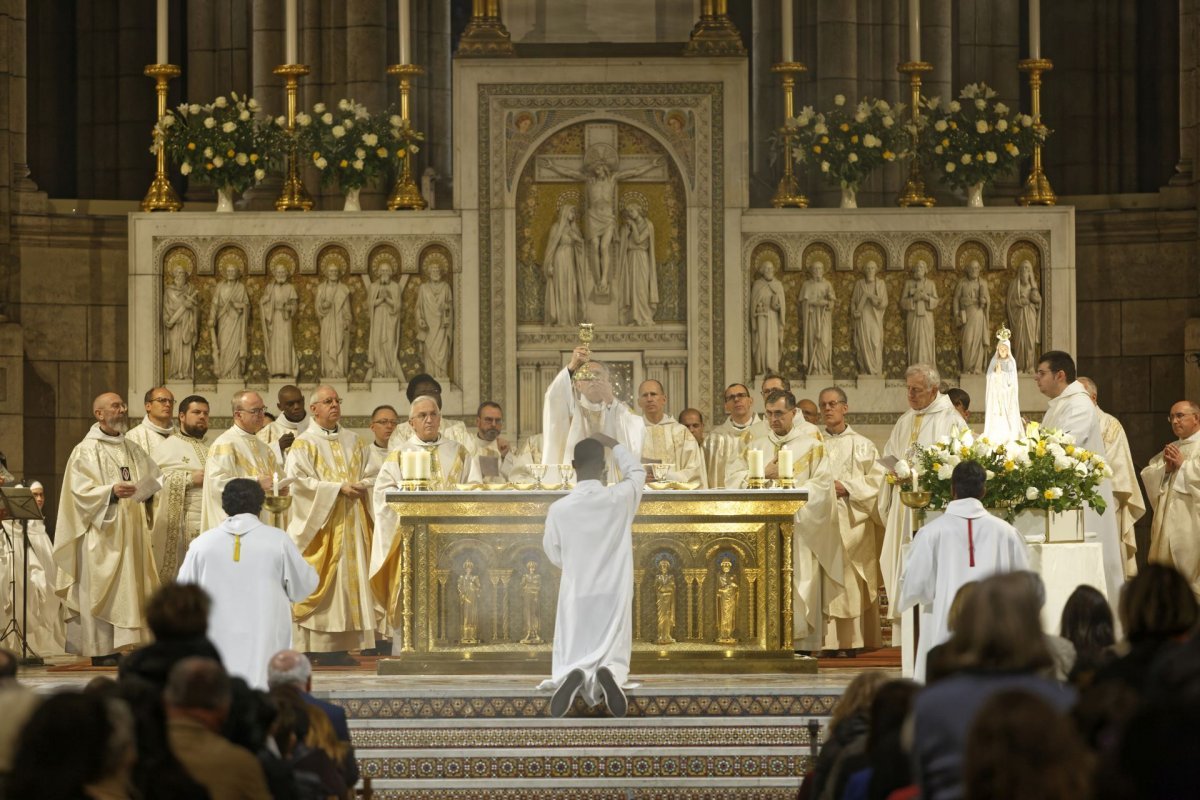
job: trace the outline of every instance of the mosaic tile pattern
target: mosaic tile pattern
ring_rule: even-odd
[[[412,748],[461,748],[466,741],[476,748],[512,747],[566,747],[571,748],[626,747],[701,746],[707,747],[772,746],[808,747],[810,739],[807,726],[752,725],[732,727],[700,725],[683,727],[632,727],[615,725],[590,728],[540,727],[514,727],[492,728],[478,726],[445,728],[352,728],[351,733],[356,750]]]
[[[373,779],[394,780],[399,779],[448,780],[593,779],[768,778],[800,778],[809,767],[809,757],[796,753],[781,754],[743,753],[660,753],[596,755],[591,754],[530,752],[522,755],[476,753],[472,754],[448,753],[443,756],[392,756],[359,758],[360,773]]]
[[[631,800],[744,800],[790,800],[796,796],[797,786],[768,787],[753,786],[744,788],[712,788],[690,787],[661,788],[651,787],[600,789],[541,788],[529,787],[517,789],[480,788],[476,789],[377,789],[374,794],[375,800]]]

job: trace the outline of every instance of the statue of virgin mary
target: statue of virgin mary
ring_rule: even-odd
[[[986,380],[985,422],[983,434],[991,444],[1006,443],[1020,437],[1024,430],[1020,415],[1017,364],[1011,352],[1010,342],[1011,332],[1004,326],[996,334],[998,342],[987,369]]]

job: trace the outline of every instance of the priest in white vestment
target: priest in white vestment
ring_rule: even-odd
[[[688,408],[679,414],[679,421],[689,432],[698,443],[704,467],[708,489],[726,489],[726,478],[730,465],[737,459],[738,441],[727,435],[715,432],[706,432],[704,417],[698,409]]]
[[[628,678],[632,644],[633,565],[632,526],[644,488],[646,471],[628,447],[602,434],[579,441],[572,451],[578,482],[569,495],[552,504],[547,514],[543,544],[548,559],[562,570],[558,593],[551,676],[538,688],[555,690],[550,713],[561,718],[570,708],[577,692],[590,705],[597,705],[602,695],[611,714],[620,717],[626,714],[627,702],[622,689]],[[606,487],[602,479],[605,471],[604,448],[610,446],[622,480]]]
[[[390,452],[390,437],[400,422],[399,414],[392,405],[382,405],[375,408],[372,412],[369,425],[372,437],[369,447],[369,452],[373,468],[377,473]]]
[[[205,465],[201,514],[201,530],[209,530],[219,524],[225,517],[221,504],[221,497],[226,483],[233,478],[248,478],[257,480],[266,492],[271,492],[285,465],[278,458],[278,449],[257,438],[256,433],[262,428],[265,421],[263,400],[257,392],[243,391],[235,394],[232,401],[233,425],[212,442]],[[268,511],[263,511],[264,522],[270,522]]]
[[[132,428],[126,435],[127,439],[136,444],[145,452],[153,458],[156,448],[175,432],[173,415],[175,400],[172,392],[164,387],[156,387],[149,390],[145,395],[144,401],[145,415],[140,424]]]
[[[638,404],[642,411],[646,429],[644,436],[641,456],[644,464],[664,463],[672,465],[664,480],[697,483],[699,488],[708,488],[707,476],[699,447],[693,435],[673,417],[665,412],[668,399],[660,382],[652,379],[641,382],[638,391]]]
[[[342,653],[351,649],[368,649],[375,646],[375,606],[368,575],[372,526],[371,496],[375,477],[366,443],[358,435],[340,426],[342,401],[334,388],[323,384],[311,394],[309,410],[314,423],[291,445],[287,465],[293,502],[287,531],[308,562],[319,572],[321,580],[317,590],[294,607],[295,647],[303,652]]]
[[[406,396],[410,405],[410,420],[411,418],[411,406],[417,397],[428,396],[434,398],[440,411],[443,405],[441,384],[430,375],[423,373],[412,377],[406,388]],[[473,435],[462,421],[442,418],[440,424],[440,435],[444,438],[456,442],[468,448]],[[411,421],[401,420],[389,439],[390,449],[394,450],[410,442],[415,432]]]
[[[965,424],[948,396],[939,393],[940,375],[933,366],[917,363],[906,370],[906,390],[909,409],[897,420],[883,450],[883,458],[907,459],[914,443],[928,447],[944,436],[949,436]],[[880,493],[879,514],[885,526],[880,562],[881,575],[889,603],[888,613],[893,619],[893,645],[899,644],[902,627],[897,603],[902,566],[902,550],[912,539],[913,511],[900,502],[900,484],[883,486]]]
[[[1129,581],[1137,572],[1136,552],[1137,548],[1135,524],[1147,511],[1138,481],[1126,432],[1118,419],[1104,411],[1098,404],[1098,390],[1091,378],[1078,377],[1097,407],[1105,449],[1106,461],[1113,472],[1112,489],[1116,507],[1117,520],[1125,578]]]
[[[164,584],[174,580],[189,545],[201,532],[201,511],[203,504],[203,480],[208,451],[209,404],[202,396],[190,395],[181,402],[178,415],[179,429],[155,449],[152,456],[163,475],[163,489],[155,495],[152,537],[152,546],[160,582]]]
[[[543,409],[543,464],[554,465],[568,463],[576,443],[599,432],[625,445],[632,453],[641,454],[646,424],[623,403],[615,398],[608,368],[604,363],[590,360],[588,348],[575,347],[570,364],[557,374],[546,391]],[[607,476],[611,483],[620,478],[615,463],[609,460]]]
[[[1098,410],[1083,384],[1076,380],[1075,362],[1070,355],[1061,351],[1050,351],[1041,355],[1034,377],[1039,390],[1050,399],[1042,423],[1043,428],[1062,431],[1074,437],[1075,446],[1108,458],[1104,445]],[[1125,570],[1117,525],[1116,505],[1113,496],[1111,479],[1103,479],[1096,490],[1105,502],[1106,510],[1102,515],[1087,505],[1084,510],[1085,531],[1095,533],[1102,547],[1103,561],[1108,599],[1116,614],[1120,596],[1125,580]]]
[[[830,386],[819,394],[818,403],[822,413],[824,445],[834,483],[839,532],[844,553],[844,594],[827,610],[825,650],[847,650],[880,646],[880,629],[877,599],[880,578],[878,548],[883,536],[882,524],[878,516],[878,497],[883,485],[886,472],[877,464],[879,452],[871,440],[855,431],[845,420],[848,410],[848,399],[842,389]]]
[[[977,462],[963,461],[954,468],[951,480],[952,499],[942,516],[919,530],[908,553],[897,607],[900,613],[920,604],[920,623],[913,677],[918,681],[924,682],[927,656],[930,649],[950,639],[948,620],[950,607],[959,589],[965,583],[982,580],[996,573],[1028,570],[1025,542],[1014,527],[987,512],[981,501],[985,492],[986,472]]]
[[[543,435],[539,433],[528,437],[519,443],[516,454],[513,460],[513,467],[509,477],[510,482],[530,482],[535,480],[529,469],[530,464],[542,464],[542,457]]]
[[[821,651],[828,611],[844,603],[845,587],[842,583],[846,574],[844,552],[839,534],[833,482],[821,432],[818,428],[800,418],[795,398],[790,391],[776,390],[767,397],[766,414],[769,429],[766,435],[751,442],[748,449],[763,451],[765,478],[778,478],[780,452],[787,449],[792,455],[795,486],[808,491],[807,501],[796,513],[793,529],[793,639],[796,650]],[[728,476],[728,488],[744,488],[750,471],[745,458],[738,460]]]
[[[711,432],[728,436],[736,441],[738,448],[737,457],[742,457],[747,447],[754,438],[765,436],[768,428],[762,417],[753,412],[753,398],[748,387],[740,382],[728,385],[724,392],[724,407],[727,417],[725,421],[711,429]]]
[[[1150,546],[1148,561],[1172,566],[1184,576],[1200,602],[1200,407],[1189,401],[1180,401],[1171,407],[1169,418],[1177,440],[1165,446],[1140,473],[1153,510]]]
[[[275,450],[276,458],[281,466],[285,463],[288,450],[295,439],[307,429],[311,421],[306,411],[304,394],[296,385],[284,385],[277,394],[277,407],[280,413],[274,420],[265,423],[256,433],[257,437]]]
[[[503,408],[493,401],[485,401],[478,407],[475,432],[467,446],[468,457],[472,460],[471,472],[485,482],[492,483],[507,483],[511,478],[515,458],[511,444],[502,434],[503,422]]]
[[[57,569],[56,591],[66,607],[67,652],[92,657],[95,663],[114,664],[116,652],[151,640],[143,612],[147,598],[159,587],[151,549],[149,515],[145,501],[161,484],[161,476],[155,463],[123,434],[128,428],[127,408],[119,394],[108,393],[97,396],[92,409],[97,421],[68,458],[58,512],[53,558]]]
[[[65,631],[62,601],[55,592],[57,571],[53,557],[53,546],[42,518],[24,522],[24,535],[28,537],[29,564],[27,570],[24,565],[24,547],[21,522],[9,522],[0,536],[0,577],[7,588],[9,575],[15,576],[15,606],[7,589],[0,600],[4,610],[2,621],[16,619],[25,632],[28,648],[34,654],[42,657],[62,654],[65,650]],[[44,486],[35,480],[29,487],[39,509],[44,509],[45,497]],[[20,654],[21,648],[14,630],[0,644]],[[28,614],[23,614],[26,577],[28,584]]]
[[[178,582],[199,585],[212,599],[207,636],[220,653],[223,665],[230,675],[243,678],[251,687],[267,691],[268,663],[274,653],[292,648],[292,604],[301,602],[318,588],[319,576],[283,530],[266,525],[259,520],[265,493],[255,480],[235,479],[227,483],[222,498],[227,518],[217,527],[205,532],[191,544],[179,573]]]

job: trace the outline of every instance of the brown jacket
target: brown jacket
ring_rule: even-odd
[[[261,766],[256,757],[247,750],[233,744],[197,721],[183,717],[171,717],[168,721],[168,733],[171,750],[183,765],[188,774],[207,789],[213,800],[272,800]]]

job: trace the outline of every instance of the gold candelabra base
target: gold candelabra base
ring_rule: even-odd
[[[775,487],[779,489],[790,490],[795,489],[796,485],[795,478],[778,478],[775,482]]]
[[[412,165],[413,153],[405,151],[401,163],[400,171],[387,202],[387,209],[392,210],[424,210],[427,204],[414,179]],[[388,67],[388,74],[399,77],[400,103],[400,115],[404,123],[410,123],[410,97],[412,82],[417,76],[424,74],[424,67],[412,64],[397,64]]]
[[[727,14],[726,0],[715,0],[719,5],[716,13],[702,14],[692,31],[683,53],[686,56],[746,56],[746,51],[739,31]]]
[[[917,154],[919,142],[918,137],[920,114],[920,90],[922,82],[921,75],[934,69],[932,63],[921,61],[912,61],[898,64],[897,71],[909,76],[911,96],[910,97],[912,117],[914,125],[913,154],[910,163],[909,175],[897,202],[899,207],[933,207],[936,203],[935,198],[926,191]]]
[[[1035,205],[1049,206],[1057,204],[1057,198],[1044,172],[1042,165],[1042,142],[1036,141],[1034,146],[1030,173],[1024,184],[1024,190],[1017,200],[1020,205],[1026,206]],[[1042,81],[1042,74],[1053,70],[1053,63],[1048,59],[1025,59],[1018,62],[1018,69],[1028,74],[1031,93],[1031,103],[1035,130],[1044,131],[1045,127],[1041,121],[1040,104],[1040,96]]]
[[[784,123],[779,132],[783,142],[784,152],[783,156],[784,172],[772,201],[773,208],[807,208],[810,202],[800,191],[795,175],[793,160],[793,142],[795,135],[789,123],[794,114],[794,105],[793,92],[795,81],[795,76],[808,70],[802,62],[781,62],[772,66],[772,72],[780,74],[784,100]]]
[[[770,480],[764,477],[751,477],[746,479],[746,485],[748,489],[765,489],[770,488],[771,484]]]
[[[167,177],[166,170],[165,152],[161,138],[155,133],[157,147],[155,176],[141,204],[141,211],[162,211],[175,212],[181,210],[182,204]],[[153,64],[145,67],[144,74],[155,80],[157,116],[160,121],[166,113],[166,104],[169,81],[182,73],[180,67],[170,64]]]
[[[404,491],[431,491],[433,487],[431,479],[406,479],[401,481],[401,489]]]
[[[509,33],[497,14],[496,16],[479,16],[471,18],[460,39],[459,46],[455,53],[456,57],[514,57],[516,53]]]
[[[309,73],[308,65],[289,64],[277,66],[272,73],[284,77],[287,107],[288,132],[292,139],[287,160],[287,169],[281,192],[275,203],[276,211],[310,211],[314,206],[314,202],[306,189],[300,176],[299,155],[294,138],[296,123],[298,88],[298,79]]]

